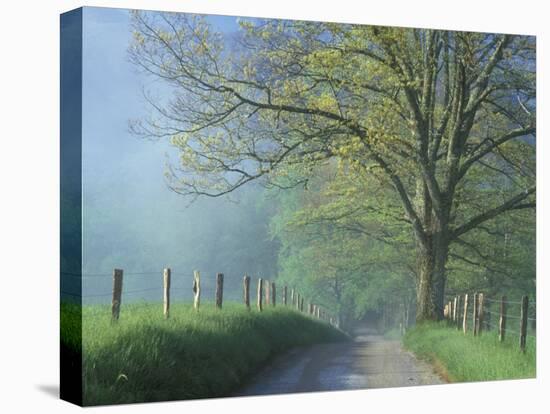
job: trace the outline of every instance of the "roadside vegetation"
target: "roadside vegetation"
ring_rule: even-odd
[[[110,308],[104,305],[84,306],[82,313],[82,341],[84,405],[113,404],[229,396],[272,357],[293,347],[316,343],[347,340],[347,336],[329,325],[283,307],[267,308],[261,313],[254,310],[247,311],[242,304],[226,303],[221,311],[208,304],[203,305],[197,314],[189,303],[172,304],[170,318],[166,321],[162,316],[162,304],[125,304],[121,312],[120,320],[116,324],[111,323],[109,316]],[[63,305],[63,312],[67,318],[80,316],[71,306]],[[70,333],[66,331],[62,333],[68,345],[76,345]]]
[[[536,345],[533,337],[528,338],[525,355],[520,352],[518,345],[518,337],[512,334],[505,338],[504,342],[499,342],[497,332],[484,332],[479,336],[475,337],[470,334],[464,335],[462,331],[448,327],[446,322],[426,322],[410,329],[403,338],[403,342],[406,348],[414,353],[419,357],[427,360],[432,363],[442,376],[450,382],[462,382],[513,379],[532,378],[536,377]]]

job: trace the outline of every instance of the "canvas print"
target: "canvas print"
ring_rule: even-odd
[[[536,42],[534,36],[324,22],[85,7],[61,15],[61,288],[61,398],[82,406],[440,384],[536,377],[536,279],[535,256]]]

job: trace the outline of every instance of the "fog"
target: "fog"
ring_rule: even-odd
[[[169,190],[163,175],[167,163],[177,163],[177,154],[167,141],[150,141],[131,135],[128,130],[128,120],[146,116],[148,107],[143,98],[143,89],[162,94],[170,92],[140,73],[127,60],[127,48],[131,35],[128,12],[124,10],[85,8],[84,12],[82,161],[83,233],[83,295],[85,303],[109,302],[112,285],[112,272],[114,268],[124,269],[123,301],[161,299],[162,269],[169,266],[172,270],[173,298],[190,299],[193,270],[201,270],[203,301],[214,297],[213,286],[216,272],[225,274],[225,297],[231,299],[240,298],[243,274],[272,278],[276,273],[277,242],[269,237],[268,224],[273,210],[263,188],[251,186],[227,198],[201,198],[189,206],[191,200]],[[234,18],[212,17],[221,29],[230,31],[236,28]],[[63,291],[71,291],[71,286],[62,286]]]

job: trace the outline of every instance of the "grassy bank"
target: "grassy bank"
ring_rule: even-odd
[[[114,325],[109,322],[109,308],[105,306],[88,306],[83,309],[82,343],[83,357],[84,405],[125,403],[227,396],[237,388],[254,373],[258,371],[269,358],[292,347],[321,342],[345,340],[345,336],[328,325],[283,307],[267,308],[264,312],[246,311],[242,305],[227,303],[221,312],[210,305],[203,305],[199,313],[194,312],[189,304],[172,304],[170,320],[163,320],[161,306],[124,305],[121,312],[120,321]],[[69,344],[77,344],[68,332],[61,332]],[[70,318],[71,310],[64,306],[65,317]]]
[[[503,343],[499,342],[496,332],[484,332],[481,336],[475,337],[471,334],[465,335],[460,331],[448,327],[445,321],[440,323],[427,323],[414,327],[407,332],[403,339],[405,347],[420,357],[434,363],[439,370],[452,382],[482,381],[508,379],[533,378],[536,374],[536,352],[534,338],[528,337],[526,353],[522,354],[519,349],[518,336],[510,334]]]

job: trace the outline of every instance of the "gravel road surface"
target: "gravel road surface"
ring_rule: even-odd
[[[364,326],[359,326],[353,331],[354,341],[345,343],[321,344],[293,350],[277,358],[251,380],[249,384],[234,395],[243,396],[324,391],[395,387],[421,385],[440,384],[444,382],[433,370],[430,365],[417,359],[414,355],[403,349],[399,340],[389,340]]]

